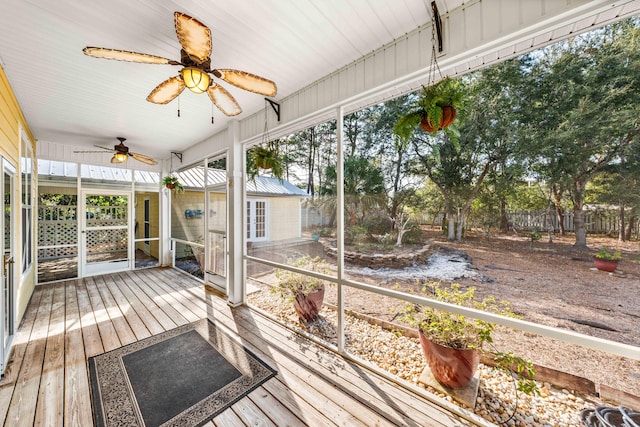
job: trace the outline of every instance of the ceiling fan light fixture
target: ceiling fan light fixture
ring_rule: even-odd
[[[204,71],[198,68],[192,67],[186,67],[181,70],[181,75],[184,83],[186,87],[196,94],[200,94],[206,92],[210,84],[211,80],[209,75]]]
[[[126,162],[128,158],[128,154],[124,153],[115,153],[111,160],[111,163],[122,163]]]

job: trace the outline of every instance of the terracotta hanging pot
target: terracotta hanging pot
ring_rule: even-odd
[[[422,332],[419,333],[422,350],[428,365],[435,379],[443,385],[450,388],[462,388],[469,384],[473,377],[477,369],[480,359],[480,351],[476,349],[457,349],[437,344],[428,339]]]
[[[324,285],[323,287],[306,295],[302,293],[297,293],[293,302],[295,311],[298,315],[301,322],[304,323],[308,323],[314,321],[318,317],[323,301],[325,292]]]
[[[440,118],[439,125],[437,130],[441,130],[446,128],[450,126],[456,118],[457,112],[455,108],[451,106],[442,107],[442,113]],[[427,132],[433,132],[436,130],[426,114],[420,123],[422,129]]]

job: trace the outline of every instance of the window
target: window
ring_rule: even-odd
[[[32,149],[29,141],[23,136],[21,146],[21,235],[21,247],[22,273],[24,274],[31,268],[33,260],[33,232],[32,228],[33,224],[33,183],[32,178],[33,168]]]

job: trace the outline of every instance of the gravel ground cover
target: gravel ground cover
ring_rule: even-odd
[[[602,403],[595,397],[581,396],[564,389],[560,389],[548,383],[539,383],[540,396],[527,396],[520,393],[516,396],[512,379],[505,373],[481,364],[479,368],[480,374],[480,386],[474,412],[489,421],[506,425],[524,427],[556,426],[561,427],[580,426],[579,414],[582,409],[589,408]],[[417,381],[425,367],[425,362],[420,349],[419,340],[402,336],[381,327],[351,316],[346,316],[345,331],[348,351],[407,381],[416,384],[441,397],[452,402],[450,397],[439,393],[434,389]],[[285,321],[299,325],[295,312],[288,302],[271,293],[268,285],[257,285],[260,290],[249,295],[248,302],[258,308]],[[306,331],[332,344],[337,345],[335,330],[336,312],[323,306],[320,320],[310,325]]]
[[[475,286],[479,297],[494,295],[511,302],[515,311],[526,320],[636,346],[640,346],[640,248],[637,242],[618,242],[605,236],[588,238],[589,249],[580,251],[572,247],[572,237],[554,237],[553,243],[531,243],[526,235],[502,235],[496,236],[470,235],[462,242],[446,242],[439,232],[427,232],[432,243],[446,247],[426,265],[414,266],[401,271],[390,269],[371,269],[347,265],[347,273],[356,280],[378,286],[410,292],[420,292],[420,282],[434,279],[447,283],[455,282],[467,286]],[[490,421],[519,426],[580,426],[579,411],[602,403],[597,397],[579,395],[547,383],[539,383],[541,395],[533,397],[515,394],[513,383],[507,375],[494,369],[480,365],[481,384],[474,412]],[[514,352],[538,364],[590,379],[598,385],[603,384],[640,396],[640,362],[620,357],[524,332],[504,329],[494,333],[494,341],[500,350]],[[409,382],[416,383],[425,365],[417,339],[405,337],[360,319],[346,317],[346,337],[348,351]],[[405,303],[345,287],[345,298],[350,309],[389,322],[394,321]],[[270,292],[267,283],[273,283],[273,277],[266,276],[255,284],[259,290],[248,297],[249,303],[290,323],[297,324],[297,318],[290,304]],[[591,255],[603,243],[623,251],[623,258],[618,272],[611,274],[596,271],[591,264]],[[335,312],[324,306],[321,321],[311,326],[309,332],[335,345]],[[335,304],[335,287],[327,289],[326,302]]]

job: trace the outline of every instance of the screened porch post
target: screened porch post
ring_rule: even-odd
[[[244,229],[245,231],[243,197],[245,164],[244,159],[244,151],[239,139],[239,123],[236,119],[229,123],[228,133],[231,145],[227,162],[228,194],[229,211],[228,224],[229,235],[227,240],[229,253],[228,258],[229,265],[228,272],[228,303],[232,306],[237,306],[243,303],[245,298],[245,284],[243,255],[244,251]]]
[[[171,250],[171,191],[159,183],[160,189],[160,198],[159,202],[160,210],[160,234],[161,238],[160,243],[161,258],[160,259],[161,265],[166,266],[173,264],[173,258]],[[170,173],[169,168],[168,161],[166,160],[162,162],[162,169],[160,179]]]

